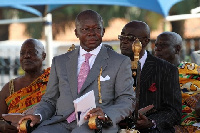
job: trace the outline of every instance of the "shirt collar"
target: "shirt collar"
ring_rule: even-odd
[[[147,58],[147,53],[145,49],[145,52],[141,59],[139,60],[141,64],[141,71]]]
[[[93,50],[89,52],[85,51],[80,45],[80,56],[82,56],[86,54],[87,53],[91,53],[89,54],[96,55],[96,57],[99,52],[102,46],[102,45],[101,43],[98,47]]]

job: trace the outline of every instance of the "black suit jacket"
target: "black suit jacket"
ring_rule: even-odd
[[[147,53],[147,58],[141,72],[140,88],[139,105],[139,109],[147,106],[153,104],[155,107],[157,111],[147,116],[150,119],[155,120],[157,128],[157,129],[152,130],[148,132],[155,133],[169,133],[174,132],[174,130],[173,126],[180,123],[181,117],[181,92],[179,82],[178,71],[177,67],[171,64],[152,55],[148,52]],[[149,88],[155,89],[156,86],[156,91],[149,90]]]

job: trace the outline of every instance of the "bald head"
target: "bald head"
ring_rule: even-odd
[[[139,30],[145,34],[146,34],[146,37],[149,38],[150,38],[150,29],[148,25],[144,22],[136,20],[134,20],[130,22],[125,25],[124,27],[129,28],[136,30]]]
[[[171,42],[171,46],[173,43],[174,47],[176,45],[180,45],[178,46],[182,47],[182,37],[178,34],[174,32],[164,32],[160,34],[159,34],[157,38],[157,39],[161,37],[164,37],[169,39],[167,40]]]
[[[105,30],[103,26],[103,21],[101,16],[96,12],[92,10],[86,10],[84,11],[83,11],[79,14],[78,14],[76,19],[75,22],[76,29],[74,30],[75,32],[76,37],[79,38],[80,42],[80,46],[85,50],[88,52],[93,50],[97,48],[101,43],[102,42],[102,38],[104,35]]]
[[[182,39],[180,35],[174,32],[164,32],[160,34],[159,34],[155,42],[155,56],[156,56],[169,62],[177,66],[180,64],[180,54],[182,46]]]
[[[43,44],[38,40],[36,39],[31,39],[33,38],[25,40],[23,44],[21,45],[25,45],[31,43],[29,44],[34,44],[37,49],[41,49],[39,50],[43,52],[45,51],[44,48]]]
[[[131,60],[134,60],[134,54],[132,50],[132,45],[134,45],[136,39],[137,39],[141,42],[142,46],[142,49],[139,54],[140,58],[144,55],[146,48],[146,47],[150,41],[150,29],[148,25],[144,22],[135,20],[126,24],[123,28],[121,33],[120,42],[120,46],[121,52],[122,54],[127,56],[131,58]]]
[[[36,39],[29,39],[25,40],[21,47],[20,54],[20,63],[23,70],[27,73],[39,71],[43,70],[42,69],[42,63],[45,59],[46,57],[46,53],[45,53],[43,44],[38,40]]]
[[[100,22],[102,27],[103,27],[103,20],[101,16],[100,17],[100,13],[99,15],[96,11],[90,10],[86,10],[84,11],[83,11],[77,15],[76,19],[75,20],[75,26],[78,27],[79,26],[81,21],[87,19],[95,19]]]

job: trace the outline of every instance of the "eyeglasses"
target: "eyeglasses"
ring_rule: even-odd
[[[101,27],[97,27],[95,28],[80,28],[81,32],[85,34],[90,33],[91,30],[96,33],[101,33]]]
[[[135,41],[137,38],[141,41],[146,38],[148,37],[140,37],[130,36],[118,35],[118,39],[121,40]]]
[[[130,36],[118,35],[118,39],[121,40],[126,40],[124,39],[128,40],[133,41],[135,40],[135,37],[134,36]]]

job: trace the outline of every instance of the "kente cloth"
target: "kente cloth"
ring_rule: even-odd
[[[200,129],[199,131],[198,127],[192,126],[190,125],[186,126],[178,125],[180,126],[177,125],[173,128],[175,128],[175,133],[200,133]]]
[[[190,125],[190,126],[197,122],[196,119],[195,107],[198,100],[200,100],[200,66],[199,66],[196,64],[195,63],[181,62],[179,66],[178,65],[179,73],[179,78],[180,86],[182,94],[182,116],[181,123],[182,127],[186,126],[186,127]]]
[[[26,110],[30,108],[39,102],[40,102],[41,98],[44,94],[46,90],[47,83],[49,78],[50,70],[50,68],[48,68],[44,70],[44,73],[35,80],[28,86],[23,88],[16,92],[15,92],[11,95],[5,99],[6,102],[8,106],[8,113],[22,113]]]

